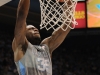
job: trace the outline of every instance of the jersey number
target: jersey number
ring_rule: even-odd
[[[39,70],[43,71],[47,70],[48,72],[49,67],[50,63],[49,65],[49,60],[47,59],[42,58],[38,58],[37,61],[38,64],[37,67]]]

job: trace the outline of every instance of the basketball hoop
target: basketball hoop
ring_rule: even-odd
[[[61,27],[62,29],[62,30],[66,31],[69,26],[71,29],[72,29],[76,28],[75,27],[76,24],[77,26],[77,22],[75,21],[74,14],[77,2],[76,0],[58,0],[54,1],[55,0],[51,1],[53,0],[38,0],[40,1],[41,15],[41,20],[40,29],[41,29],[45,28],[47,31],[51,29],[56,30],[56,28]],[[60,26],[64,24],[68,27],[65,29],[64,29]],[[72,28],[70,25],[73,24],[74,25]],[[70,1],[70,5],[68,2]]]

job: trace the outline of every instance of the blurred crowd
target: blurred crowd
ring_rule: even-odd
[[[53,59],[54,63],[53,61],[53,65],[54,75],[100,75],[100,43],[99,45],[100,41],[100,35],[87,35],[89,36],[85,35],[87,36],[78,36],[68,37],[70,38],[65,41],[68,43],[63,43],[67,45],[63,47],[62,45],[61,48],[57,49],[59,50],[59,52],[56,50],[53,55],[56,56]]]
[[[0,32],[1,36],[0,34],[0,75],[15,75],[13,74],[17,75],[17,72],[16,67],[14,61],[12,47],[12,37],[14,37],[10,34],[4,32]]]
[[[67,37],[65,41],[63,42],[61,46],[54,51],[52,57],[53,73],[53,75],[100,75],[100,52],[99,39],[98,35],[96,38],[96,36],[91,38],[91,35],[88,39],[87,36],[69,36],[71,37]],[[13,35],[5,32],[0,32],[1,36],[0,34],[0,75],[18,75],[14,61],[12,48],[11,46],[13,38]],[[98,40],[97,38],[98,36]]]

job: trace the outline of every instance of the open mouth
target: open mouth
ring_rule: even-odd
[[[39,34],[39,32],[37,31],[33,34]]]

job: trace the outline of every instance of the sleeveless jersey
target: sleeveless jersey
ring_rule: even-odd
[[[45,45],[38,45],[40,46],[34,45],[33,45],[30,43],[28,43],[28,47],[24,56],[17,62],[14,63],[16,64],[19,75],[52,75],[52,68],[51,59],[48,46],[44,44]]]

